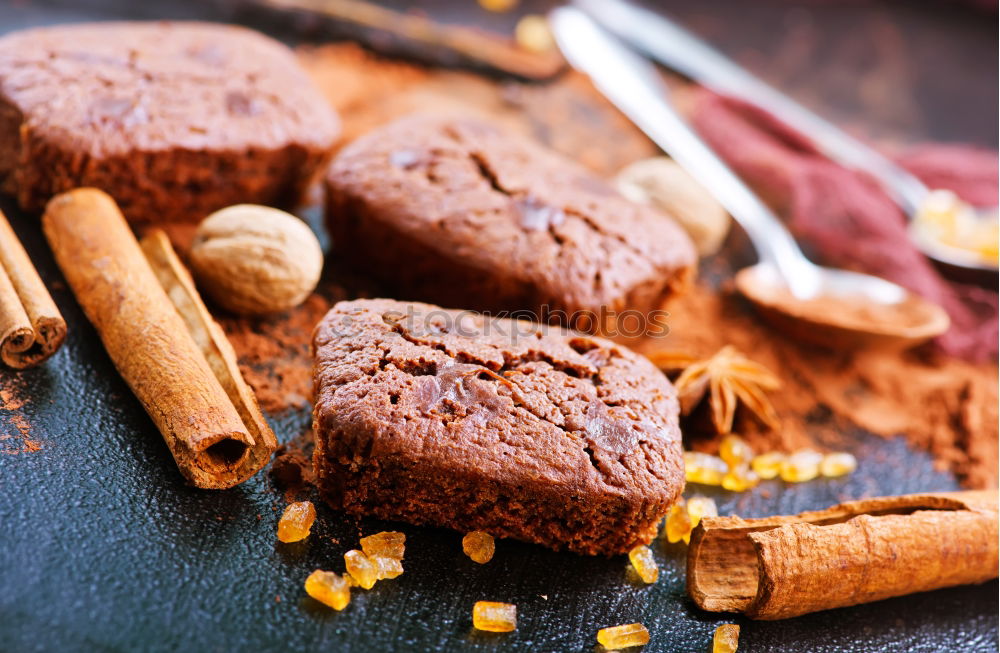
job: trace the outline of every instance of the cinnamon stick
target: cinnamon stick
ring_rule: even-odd
[[[64,340],[67,331],[65,322],[28,256],[2,211],[0,211],[0,359],[9,366],[16,369],[23,369],[37,365],[54,354]]]
[[[156,228],[145,236],[139,244],[160,284],[184,321],[189,331],[253,439],[259,446],[251,447],[246,464],[255,470],[264,466],[277,446],[275,437],[260,409],[254,393],[240,372],[236,353],[221,327],[212,317],[200,296],[190,274],[178,257],[166,233]]]
[[[198,343],[157,277],[113,199],[101,190],[84,187],[58,195],[49,202],[41,223],[57,261],[82,308],[95,327],[114,364],[159,429],[184,477],[199,488],[222,489],[232,487],[256,473],[274,450],[274,439],[263,420],[247,425],[215,374]]]
[[[984,582],[998,576],[998,523],[996,490],[908,495],[867,499],[840,504],[823,511],[757,519],[733,517],[704,518],[693,533],[688,552],[687,591],[698,606],[708,611],[741,612],[754,619],[773,620],[951,586]]]

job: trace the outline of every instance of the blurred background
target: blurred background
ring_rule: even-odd
[[[998,139],[997,2],[987,0],[676,0],[643,3],[671,15],[773,85],[844,126],[884,143],[926,140],[960,142],[995,147]],[[497,41],[514,39],[516,25],[524,16],[541,14],[560,3],[540,0],[429,0],[424,2],[331,0],[8,0],[0,4],[0,30],[7,31],[38,24],[107,18],[224,20],[246,24],[293,42],[359,39],[378,51],[395,51],[440,62],[470,64],[441,50],[412,45],[370,25],[383,24],[391,32],[402,24],[394,14],[378,12],[378,8],[427,19],[437,25],[470,27]],[[504,49],[492,58],[503,59]]]

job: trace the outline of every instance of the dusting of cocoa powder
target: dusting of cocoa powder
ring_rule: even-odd
[[[261,407],[267,412],[274,413],[309,404],[312,393],[312,372],[311,337],[313,329],[330,307],[331,301],[318,294],[313,294],[300,306],[281,314],[264,318],[238,317],[220,314],[216,316],[237,353],[241,372],[254,391]]]
[[[212,305],[212,311],[235,349],[242,374],[253,389],[261,406],[265,411],[274,414],[311,405],[312,391],[312,362],[311,341],[314,328],[334,303],[351,298],[380,296],[386,292],[352,270],[346,270],[328,257],[323,275],[315,291],[300,305],[283,313],[266,316],[234,316]]]
[[[792,450],[804,447],[849,448],[848,428],[855,426],[884,437],[903,435],[913,446],[931,452],[940,468],[950,470],[969,487],[994,487],[997,482],[998,439],[997,368],[996,364],[976,364],[938,354],[926,347],[902,353],[882,350],[860,351],[833,351],[792,341],[763,323],[735,291],[714,289],[699,285],[669,305],[669,336],[638,344],[639,351],[670,350],[705,358],[730,343],[781,378],[783,387],[769,396],[783,423],[778,431],[770,431],[752,419],[742,419],[737,426],[757,450]],[[717,451],[719,437],[685,432],[690,448]]]
[[[42,447],[42,443],[32,436],[30,423],[23,412],[25,401],[21,388],[15,381],[0,390],[0,453],[12,455],[38,452]]]

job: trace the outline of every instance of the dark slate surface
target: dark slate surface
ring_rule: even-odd
[[[707,651],[716,625],[734,621],[742,625],[741,651],[996,651],[998,584],[949,589],[769,624],[696,611],[684,594],[683,547],[657,542],[653,547],[662,571],[659,583],[645,587],[628,574],[625,558],[599,559],[552,553],[538,547],[502,540],[490,565],[476,565],[462,555],[459,533],[348,518],[322,507],[310,540],[292,545],[275,543],[275,522],[285,501],[265,474],[225,493],[186,488],[155,428],[116,373],[58,272],[33,217],[14,210],[9,203],[2,204],[70,323],[69,340],[53,360],[39,369],[16,374],[0,369],[0,387],[28,400],[20,411],[0,410],[0,649],[0,651],[476,651],[594,651],[597,628],[641,620],[653,635],[648,651]],[[792,487],[769,481],[753,492],[739,495],[692,487],[717,499],[722,514],[753,516],[813,509],[854,497],[956,488],[954,478],[934,470],[928,455],[910,450],[901,439],[887,440],[856,432],[861,469],[848,479],[820,481]],[[367,592],[355,591],[350,608],[336,614],[304,596],[302,581],[316,566],[341,571],[343,551],[357,546],[358,536],[391,527],[407,532],[406,573]],[[53,7],[17,2],[0,7],[4,27],[109,15],[70,3]],[[478,634],[471,629],[471,605],[479,599],[510,601],[519,606],[519,630],[507,635]],[[219,8],[136,3],[127,14],[151,16],[229,15]],[[308,427],[307,411],[279,416],[272,421],[282,441]],[[15,418],[26,417],[41,450],[25,454]]]

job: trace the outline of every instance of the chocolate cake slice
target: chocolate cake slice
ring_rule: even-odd
[[[45,27],[13,32],[0,38],[0,186],[27,210],[40,210],[52,195],[80,186],[96,186],[113,196],[130,222],[199,221],[212,211],[237,203],[255,203],[288,207],[294,204],[329,159],[339,128],[338,118],[285,45],[243,27],[193,22],[108,22]]]
[[[615,320],[625,311],[648,313],[658,309],[693,278],[696,255],[690,239],[670,216],[628,201],[595,174],[521,136],[477,120],[415,115],[372,131],[345,147],[336,157],[327,175],[328,219],[336,257],[383,280],[395,297],[486,311],[531,311],[536,319],[605,335],[616,327]],[[399,260],[407,261],[406,270],[399,271]]]
[[[610,341],[522,321],[491,319],[469,312],[387,300],[359,300],[335,304],[315,330],[315,466],[321,493],[332,506],[352,513],[468,531],[475,530],[586,554],[618,554],[655,537],[657,524],[684,488],[684,474],[675,391],[667,379],[648,360]]]

